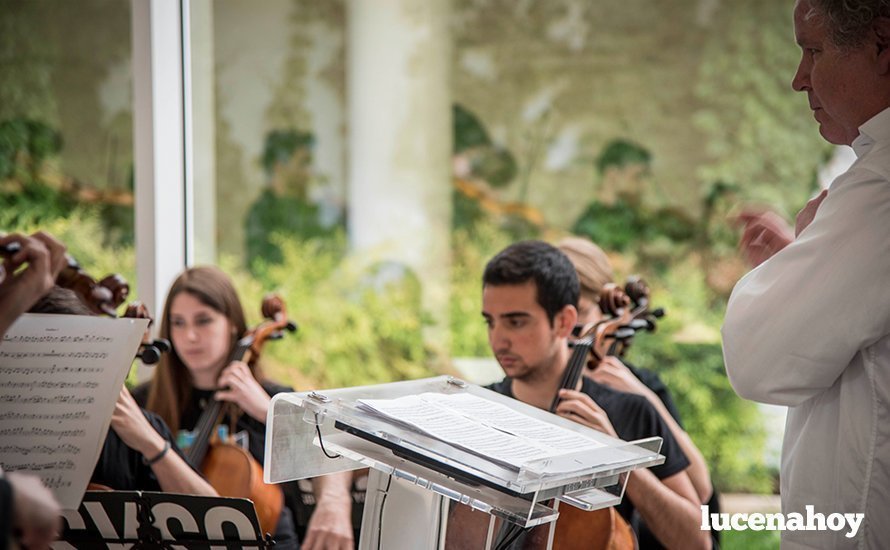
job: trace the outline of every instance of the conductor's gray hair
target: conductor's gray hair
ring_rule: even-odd
[[[866,40],[870,27],[874,20],[880,17],[890,17],[890,0],[808,0],[812,10],[806,15],[807,19],[816,16],[823,16],[831,41],[840,48],[855,48],[862,45]]]

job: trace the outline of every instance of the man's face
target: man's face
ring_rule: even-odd
[[[498,362],[508,377],[520,380],[532,380],[544,377],[550,372],[561,367],[557,362],[560,348],[566,346],[565,339],[574,323],[574,315],[569,321],[566,317],[569,306],[557,315],[552,326],[544,309],[536,300],[536,287],[533,281],[519,285],[485,286],[483,290],[483,316],[488,326],[489,343]]]
[[[840,49],[831,42],[823,15],[812,11],[810,0],[798,0],[794,10],[794,26],[796,40],[802,51],[802,57],[792,82],[793,90],[806,92],[815,118],[820,123],[820,133],[829,143],[850,145],[859,134],[859,126],[882,109],[874,104],[878,72],[876,61],[877,49],[868,41],[862,46],[845,49]]]

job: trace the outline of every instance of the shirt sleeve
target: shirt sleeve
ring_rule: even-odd
[[[740,396],[757,401],[794,407],[830,388],[858,352],[887,334],[890,314],[890,236],[887,229],[890,218],[890,183],[886,178],[861,168],[837,179],[812,222],[794,242],[744,277],[736,286],[729,301],[722,331],[725,363],[730,382]]]

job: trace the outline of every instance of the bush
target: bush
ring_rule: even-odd
[[[234,257],[221,261],[223,269],[233,276],[251,323],[259,321],[259,307],[263,293],[270,291],[280,292],[288,307],[289,316],[300,326],[297,333],[269,346],[264,365],[271,378],[293,385],[300,390],[310,387],[336,387],[370,384],[425,377],[435,374],[428,365],[431,356],[424,344],[422,332],[426,322],[421,311],[419,283],[413,275],[390,265],[363,267],[344,255],[346,238],[340,232],[334,239],[295,241],[276,235],[272,240],[282,252],[281,263],[269,263],[257,258],[252,265],[253,278],[246,273]]]
[[[488,260],[514,240],[507,233],[490,223],[477,223],[473,230],[457,229],[452,233],[452,259],[449,318],[452,344],[451,357],[491,357],[491,351],[488,343],[487,328],[481,314],[482,274]]]
[[[672,392],[686,429],[704,455],[716,487],[723,492],[772,492],[772,473],[763,465],[766,437],[765,428],[756,404],[739,398],[731,387],[726,376],[718,330],[723,316],[722,307],[714,307],[711,302],[711,294],[704,281],[704,276],[692,261],[674,264],[674,269],[652,289],[653,306],[664,306],[668,314],[659,322],[656,333],[638,335],[628,353],[628,359],[636,365],[656,371]]]

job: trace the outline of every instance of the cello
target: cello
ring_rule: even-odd
[[[556,522],[552,548],[556,550],[594,549],[615,550],[632,550],[637,548],[637,540],[630,526],[618,513],[613,506],[593,511],[587,511],[569,505],[559,508],[559,517]],[[615,333],[622,327],[620,323],[611,324],[601,323],[589,328],[572,342],[573,349],[558,390],[548,410],[555,415],[560,401],[559,390],[566,389],[575,390],[578,386],[589,357],[595,353],[594,348],[605,346],[607,341],[616,342]],[[609,297],[619,303],[624,303],[618,295]]]
[[[648,306],[649,289],[640,278],[631,278],[624,290],[612,283],[605,285],[599,303],[600,309],[612,317],[584,327],[576,327],[575,338],[572,343],[573,351],[563,375],[559,389],[576,389],[586,367],[593,370],[606,355],[621,355],[627,348],[637,330],[655,330],[655,319],[663,315],[663,310],[649,311]],[[553,549],[568,550],[587,548],[602,548],[612,550],[638,548],[636,537],[629,525],[613,507],[587,512],[573,506],[560,507],[560,516],[556,522],[553,543]],[[549,409],[554,414],[561,400],[558,392]]]
[[[492,544],[493,549],[521,548],[525,550],[535,550],[547,548],[550,530],[553,529],[553,550],[632,550],[637,548],[637,540],[631,528],[612,506],[589,512],[570,505],[559,506],[559,516],[554,524],[548,524],[528,529],[512,524],[502,523]],[[559,389],[577,389],[598,334],[604,341],[614,341],[614,331],[624,323],[615,323],[608,327],[602,324],[588,327],[572,344],[572,353],[565,369],[557,392],[548,410],[554,414],[560,402]],[[468,505],[453,503],[450,510],[446,540],[446,550],[470,550],[472,544],[485,540],[489,524],[487,515],[472,510]]]
[[[59,273],[55,282],[57,286],[73,291],[84,305],[95,314],[114,318],[118,317],[117,310],[126,300],[130,292],[130,285],[120,274],[110,274],[98,282],[84,270],[71,255],[65,254],[67,264]],[[170,350],[170,342],[164,339],[151,339],[146,332],[135,357],[147,365],[155,364],[159,361],[161,354]],[[147,307],[141,302],[135,301],[130,303],[122,317],[149,319],[149,328],[153,322]],[[0,257],[10,257],[21,249],[19,242],[12,242],[0,248]]]
[[[576,336],[583,332],[590,331],[595,335],[594,344],[590,350],[591,357],[587,365],[589,369],[594,370],[604,356],[613,356],[622,357],[630,345],[633,338],[638,331],[655,332],[657,322],[665,313],[663,307],[650,311],[649,304],[650,289],[640,277],[630,277],[623,289],[612,283],[604,284],[598,305],[602,312],[610,317],[585,326],[576,326],[574,332]]]
[[[262,467],[248,451],[233,442],[234,430],[230,429],[228,438],[220,438],[218,427],[224,416],[228,416],[232,428],[242,412],[233,404],[215,400],[204,410],[193,431],[194,439],[185,453],[187,461],[202,472],[206,479],[221,496],[248,498],[254,502],[262,531],[274,534],[284,502],[281,486],[264,483]],[[262,302],[262,314],[266,320],[250,331],[238,341],[227,362],[244,360],[246,355],[248,365],[254,366],[259,359],[264,345],[267,341],[282,338],[285,332],[297,331],[297,325],[287,318],[285,303],[276,295],[267,295]]]

